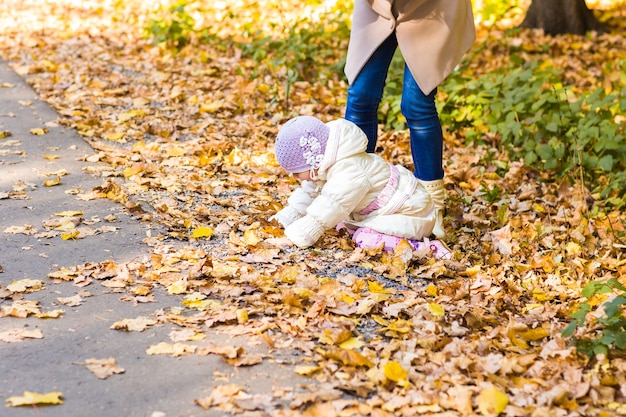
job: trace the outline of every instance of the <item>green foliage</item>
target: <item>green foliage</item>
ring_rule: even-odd
[[[563,331],[562,335],[567,338],[571,337],[578,351],[592,358],[599,354],[608,356],[615,350],[626,351],[626,319],[624,315],[626,302],[626,288],[615,277],[605,281],[592,281],[583,288],[582,294],[588,301],[580,303],[577,309],[571,316],[573,320]],[[593,306],[588,302],[595,296],[603,295],[616,292],[616,296],[601,304],[601,309],[605,312],[595,319],[588,319]],[[575,335],[578,328],[584,329],[589,336],[579,337]]]
[[[146,26],[145,31],[148,36],[152,38],[155,44],[164,44],[175,49],[180,49],[189,43],[194,33],[194,29],[195,21],[192,16],[187,13],[185,9],[190,3],[188,0],[179,0],[165,10],[161,9],[158,11],[157,16],[149,19]]]
[[[530,61],[526,62],[513,55],[511,61],[513,65],[480,77],[469,78],[462,72],[457,72],[450,76],[441,88],[443,99],[439,102],[441,122],[451,130],[465,130],[467,142],[478,141],[486,134],[497,134],[512,160],[523,159],[526,165],[542,170],[552,171],[559,176],[570,175],[588,182],[602,198],[623,196],[626,191],[623,187],[626,167],[626,145],[624,125],[617,122],[615,117],[626,112],[626,89],[608,94],[600,88],[574,96],[561,83],[562,73],[547,62]]]
[[[474,6],[474,13],[476,18],[485,26],[495,26],[500,22],[508,20],[513,15],[517,13],[523,13],[525,8],[521,8],[519,0],[481,0],[479,6],[479,7]]]
[[[349,36],[349,24],[346,18],[346,10],[338,6],[323,13],[314,21],[309,16],[304,16],[293,22],[277,24],[273,32],[280,33],[280,37],[271,34],[267,34],[252,25],[244,27],[244,40],[235,43],[242,52],[242,56],[264,64],[265,71],[269,71],[276,81],[284,78],[285,84],[284,89],[285,93],[286,107],[292,85],[297,81],[304,80],[314,83],[321,78],[330,78],[343,71],[344,60],[336,61],[337,51],[347,49],[347,40]],[[278,83],[275,87],[274,102],[279,96],[278,92],[283,87]]]
[[[484,182],[480,182],[481,188],[480,192],[484,195],[484,197],[488,202],[492,203],[500,200],[502,196],[502,192],[501,188],[496,185],[489,187],[489,185]]]
[[[293,22],[286,23],[275,30],[282,35],[276,38],[269,34],[265,34],[251,26],[246,27],[244,34],[245,41],[239,43],[243,56],[259,62],[268,62],[275,67],[283,66],[298,72],[298,79],[312,81],[321,74],[327,76],[343,68],[343,62],[331,63],[336,55],[337,48],[346,47],[340,41],[349,37],[349,28],[346,19],[338,19],[342,13],[335,10],[319,17],[326,23],[316,22],[305,16]]]

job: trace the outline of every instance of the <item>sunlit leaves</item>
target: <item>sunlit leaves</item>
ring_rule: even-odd
[[[597,192],[590,194],[576,177],[557,179],[549,172],[531,172],[518,160],[510,160],[500,140],[502,136],[537,126],[519,118],[528,97],[540,92],[531,114],[554,138],[522,137],[520,151],[555,162],[564,151],[560,115],[539,110],[555,101],[552,89],[521,64],[526,56],[551,51],[536,71],[549,75],[558,64],[566,68],[554,86],[561,94],[564,80],[577,80],[573,90],[601,82],[604,91],[620,91],[620,52],[614,48],[621,36],[576,39],[575,54],[567,52],[572,39],[499,33],[499,38],[480,45],[481,54],[457,69],[437,97],[444,103],[447,242],[455,251],[455,261],[433,260],[403,242],[393,251],[355,249],[349,235],[331,230],[308,251],[284,244],[283,230],[267,219],[284,205],[296,182],[278,167],[272,151],[277,128],[288,118],[285,86],[289,84],[289,111],[330,120],[344,113],[345,83],[335,77],[293,83],[293,71],[315,71],[309,59],[297,59],[297,68],[280,68],[261,54],[307,51],[317,54],[321,46],[312,38],[300,46],[297,37],[276,33],[255,33],[244,21],[264,22],[264,27],[302,15],[302,9],[262,7],[255,3],[194,2],[194,15],[220,31],[208,44],[197,43],[191,26],[170,35],[192,42],[172,56],[163,49],[150,49],[126,15],[148,15],[147,2],[122,1],[114,19],[105,8],[86,20],[76,19],[70,32],[60,17],[61,30],[24,30],[10,23],[0,44],[9,62],[22,71],[36,89],[59,113],[63,123],[77,130],[94,148],[84,172],[103,178],[95,189],[70,193],[84,202],[103,197],[120,204],[126,212],[146,222],[149,256],[127,263],[60,266],[42,284],[10,278],[0,292],[5,299],[0,316],[16,319],[63,317],[62,311],[26,299],[62,280],[77,286],[100,285],[132,303],[150,303],[158,292],[176,305],[147,317],[116,319],[110,331],[164,330],[169,340],[152,340],[146,355],[218,355],[226,368],[285,363],[292,378],[312,378],[295,391],[277,391],[275,398],[257,398],[236,384],[213,385],[197,405],[230,413],[273,409],[288,402],[283,415],[420,415],[425,414],[500,415],[558,414],[564,409],[583,415],[617,409],[626,376],[618,357],[590,366],[560,334],[573,312],[574,323],[565,335],[572,338],[599,337],[600,347],[586,342],[591,351],[624,344],[619,332],[599,334],[602,322],[617,326],[622,300],[606,278],[623,276],[624,217],[622,212],[600,213]],[[60,245],[85,245],[90,218],[71,207],[40,224],[18,224],[3,231],[8,234],[56,239]],[[618,150],[620,142],[608,140],[616,133],[591,119],[623,121],[617,106],[608,102],[576,129],[603,139],[601,145]],[[380,130],[380,153],[393,163],[412,164],[407,131]],[[15,343],[43,337],[43,333],[16,327],[0,333],[2,342]],[[42,183],[16,183],[0,197],[27,199]],[[214,331],[245,337],[255,349],[241,347],[230,338],[221,346],[212,345]],[[342,43],[335,17],[319,26],[321,35]],[[586,159],[587,170],[615,169],[616,158]],[[88,296],[82,292],[53,300],[66,306],[80,307]],[[520,70],[496,80],[494,71],[512,63]],[[106,36],[88,28],[95,18],[108,26]],[[16,147],[5,130],[0,152]],[[483,109],[502,111],[493,126]],[[272,52],[260,42],[266,37],[277,41]],[[237,50],[242,33],[251,47]],[[383,116],[397,119],[398,113],[383,107]],[[318,33],[313,29],[288,32],[303,36]],[[59,172],[44,174],[47,181],[67,175]],[[472,77],[461,82],[454,77],[467,71]],[[49,1],[35,17],[48,15]],[[164,36],[169,26],[151,26]],[[260,346],[271,349],[271,356],[256,351]],[[81,12],[90,14],[89,2]],[[71,14],[73,6],[60,7]],[[462,98],[466,105],[453,107]]]

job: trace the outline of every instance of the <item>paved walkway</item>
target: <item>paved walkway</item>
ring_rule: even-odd
[[[168,336],[172,326],[152,327],[144,332],[128,332],[109,330],[112,324],[123,319],[152,315],[157,309],[180,305],[180,298],[157,293],[156,302],[136,305],[119,300],[121,296],[96,283],[83,288],[70,283],[54,283],[46,276],[60,268],[112,260],[118,263],[142,258],[150,252],[143,242],[149,226],[128,216],[119,205],[105,199],[81,200],[80,195],[103,183],[102,179],[83,170],[96,164],[79,160],[94,151],[73,131],[57,125],[57,116],[6,63],[0,60],[0,133],[0,177],[0,334],[0,417],[40,416],[49,417],[156,417],[225,415],[218,412],[206,411],[194,404],[195,399],[207,396],[214,385],[239,382],[252,392],[271,394],[272,387],[282,375],[273,364],[264,364],[249,368],[227,367],[217,355],[173,357],[162,355],[146,355],[146,348],[161,341],[171,342]],[[24,300],[38,300],[42,311],[65,310],[63,317],[56,319],[2,317],[18,297],[9,296],[7,285],[23,279],[40,280],[45,285],[42,290],[24,294]],[[45,237],[50,222],[64,219],[56,214],[68,211],[82,211],[86,227],[103,232],[75,240],[63,240],[61,236]],[[41,393],[62,392],[64,404],[44,407],[5,407],[6,398],[23,395],[25,391]],[[86,359],[113,358],[126,372],[100,380],[84,366]],[[40,329],[43,337],[10,343],[2,340],[2,334]],[[89,291],[93,296],[84,297],[81,305],[73,307],[59,303],[58,298],[75,296],[82,291]],[[215,344],[224,343],[224,335],[212,334]],[[44,181],[54,181],[58,176],[62,180],[59,185],[45,186]],[[283,382],[290,385],[294,375],[292,371]],[[32,129],[46,129],[47,133],[38,136]],[[108,216],[114,216],[117,222],[107,222]]]

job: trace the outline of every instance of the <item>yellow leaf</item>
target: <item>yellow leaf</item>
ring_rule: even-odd
[[[538,212],[542,213],[546,212],[545,211],[544,207],[538,204],[534,204],[536,205],[533,205],[533,209]]]
[[[248,321],[248,313],[246,309],[237,309],[236,312],[236,317],[239,324],[242,324]]]
[[[572,255],[576,255],[580,253],[581,251],[581,246],[575,242],[569,242],[566,246],[566,248],[565,248],[568,254]]]
[[[125,122],[132,119],[133,118],[139,116],[143,116],[146,114],[145,110],[141,109],[134,109],[122,113],[119,115],[118,120],[120,122]]]
[[[296,278],[301,274],[301,267],[296,265],[287,266],[282,269],[276,273],[276,278],[281,282],[287,284],[293,284],[296,282]]]
[[[49,187],[58,185],[61,183],[61,179],[58,175],[56,178],[44,180],[43,184],[45,187]]]
[[[550,294],[545,292],[538,288],[534,288],[533,291],[532,295],[534,299],[541,302],[544,301],[549,301],[553,299],[554,297]]]
[[[389,322],[382,317],[378,315],[374,314],[373,313],[372,318],[373,320],[379,324],[383,326],[387,326]]]
[[[350,338],[340,343],[339,346],[343,349],[359,349],[365,345],[365,343],[361,339],[353,337],[350,337]]]
[[[530,329],[523,331],[518,332],[518,335],[525,340],[530,341],[535,341],[540,340],[548,336],[549,336],[549,331],[542,327],[539,327],[534,329]]]
[[[482,268],[478,265],[467,268],[465,271],[465,273],[468,277],[472,277],[475,276],[482,271]]]
[[[212,261],[213,267],[211,272],[211,276],[218,278],[230,278],[236,276],[240,266],[236,264],[228,262],[222,262],[216,259]]]
[[[64,240],[66,240],[75,239],[80,233],[79,231],[75,231],[70,233],[65,233],[61,234],[61,238]]]
[[[433,296],[433,297],[438,295],[438,291],[436,286],[432,284],[429,284],[426,289],[426,291],[429,296]]]
[[[305,365],[301,365],[303,366],[297,366],[294,370],[297,374],[305,376],[310,376],[315,373],[321,370],[321,367],[317,366]]]
[[[293,291],[299,298],[303,300],[307,300],[314,297],[314,296],[318,294],[314,291],[308,288],[302,287],[298,287],[293,289]]]
[[[32,128],[34,129],[30,129],[30,133],[34,135],[41,136],[46,134],[48,130],[44,128]]]
[[[355,299],[349,295],[343,292],[340,292],[340,296],[342,301],[349,305],[355,302]]]
[[[382,286],[374,281],[368,281],[368,287],[370,292],[375,293],[383,294],[387,294],[390,292],[387,290]]]
[[[202,299],[204,300],[196,299],[186,299],[182,301],[183,305],[191,309],[194,309],[200,311],[205,311],[211,308],[217,307],[221,304],[216,300]]]
[[[402,368],[401,364],[396,361],[389,361],[384,367],[384,374],[386,378],[394,382],[398,382],[407,379],[408,375],[408,371]]]
[[[62,217],[73,217],[83,215],[83,212],[81,211],[62,211],[64,212],[60,212],[54,213],[55,216]]]
[[[505,409],[508,404],[509,400],[506,394],[501,391],[497,388],[492,386],[492,387],[485,389],[479,394],[478,399],[478,407],[483,415],[499,415]]]
[[[59,156],[58,155],[46,154],[42,154],[42,157],[47,160],[54,160],[59,158]]]
[[[132,166],[127,168],[123,171],[123,175],[125,178],[129,178],[142,172],[146,169],[144,164],[135,164]]]
[[[36,316],[38,317],[37,318],[45,319],[46,318],[58,318],[64,315],[64,310],[58,309],[55,310],[49,311]]]
[[[124,132],[111,132],[104,135],[103,138],[110,141],[118,141],[124,138]]]
[[[443,317],[445,314],[445,309],[440,304],[436,303],[429,303],[428,308],[429,306],[429,311],[437,318]]]
[[[192,232],[192,237],[197,239],[200,238],[209,238],[213,235],[214,231],[214,229],[207,227],[203,226],[201,227],[195,228]]]
[[[214,113],[222,107],[223,103],[221,100],[219,100],[209,103],[204,103],[200,105],[199,111],[202,113]]]
[[[412,327],[411,321],[409,321],[401,319],[396,319],[398,320],[391,321],[387,326],[386,330],[387,330],[401,334],[405,334],[411,331]]]
[[[182,294],[186,292],[187,290],[188,284],[186,280],[182,279],[181,279],[177,281],[168,286],[168,293],[173,295]]]
[[[167,154],[168,156],[177,157],[185,155],[186,152],[184,148],[178,147],[174,147],[167,150]]]
[[[525,340],[521,338],[519,334],[513,329],[509,329],[507,336],[513,345],[523,349],[527,349],[529,347]]]
[[[325,355],[328,359],[333,359],[338,361],[347,366],[364,366],[370,368],[373,366],[373,363],[363,355],[356,351],[349,349],[334,348],[326,352]]]
[[[196,333],[188,339],[190,340],[188,341],[197,341],[205,339],[207,336],[206,334],[202,333]]]
[[[131,293],[134,295],[139,296],[144,296],[148,295],[151,291],[152,290],[148,287],[143,285],[139,285],[131,289]]]
[[[251,227],[247,229],[244,233],[244,242],[249,246],[255,246],[262,240],[259,236],[257,232],[258,229],[254,228],[251,225]]]
[[[238,148],[234,148],[230,153],[230,154],[225,157],[224,156],[224,161],[230,165],[238,165],[242,163],[244,159],[244,155],[242,151]]]
[[[63,400],[61,399],[62,393],[60,392],[52,392],[44,394],[41,394],[34,392],[25,391],[23,396],[14,396],[10,397],[5,401],[8,403],[7,406],[16,407],[21,406],[44,405],[42,404],[50,405],[63,404]]]

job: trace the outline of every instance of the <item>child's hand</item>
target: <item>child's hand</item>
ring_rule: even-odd
[[[292,206],[287,206],[269,218],[270,221],[275,220],[285,228],[287,227],[296,220],[302,216],[299,212],[297,212]]]
[[[294,246],[294,244],[291,240],[286,237],[282,237],[278,238],[269,238],[265,240],[265,242],[284,249],[289,248]]]

